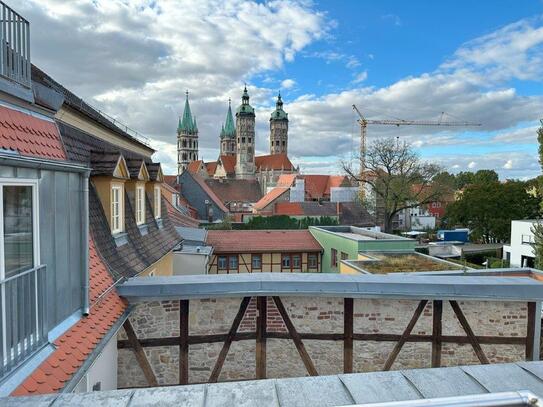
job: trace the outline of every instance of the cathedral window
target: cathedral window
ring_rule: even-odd
[[[279,146],[279,140],[276,140],[276,146]]]
[[[251,143],[252,142],[252,138],[250,136],[248,139],[248,143]]]
[[[241,143],[245,143],[245,137],[242,137],[241,139]]]
[[[182,146],[185,147],[187,146],[186,140],[184,138],[182,141]]]
[[[286,145],[286,141],[283,140],[282,143],[283,147],[284,146]]]

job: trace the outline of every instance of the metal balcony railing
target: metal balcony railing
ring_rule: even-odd
[[[44,264],[0,281],[0,380],[12,371],[46,343],[47,339],[47,334],[44,323],[46,302],[46,268]]]
[[[8,78],[26,87],[31,88],[31,69],[30,46],[30,31],[29,22],[10,8],[4,2],[0,1],[0,16],[1,20],[0,35],[0,75]]]

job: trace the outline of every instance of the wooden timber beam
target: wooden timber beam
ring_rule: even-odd
[[[126,319],[123,325],[128,338],[128,340],[139,364],[150,387],[154,387],[158,386],[158,383],[156,377],[152,368],[135,333],[131,323],[129,319]]]
[[[417,307],[412,317],[404,331],[396,344],[390,354],[385,363],[383,370],[388,371],[393,364],[411,332],[416,324],[426,305],[428,301],[426,300],[422,300]]]
[[[234,337],[246,311],[247,308],[250,301],[251,297],[244,297],[241,303],[237,313],[234,319],[230,329],[227,335],[214,367],[210,376],[209,382],[213,383],[217,382],[222,369],[222,367],[231,345]]]
[[[353,298],[344,298],[344,348],[343,357],[344,373],[353,373],[353,321]]]
[[[525,348],[525,356],[527,361],[533,360],[534,354],[534,347],[535,329],[536,307],[536,302],[528,302],[527,307],[527,330]]]
[[[483,364],[488,364],[490,363],[483,351],[478,340],[470,326],[466,318],[458,304],[457,301],[453,300],[449,301],[454,312],[456,316],[462,327],[466,333],[469,340],[479,360]]]
[[[188,384],[189,366],[189,360],[188,362],[189,354],[189,300],[180,300],[180,315],[179,322],[180,326],[179,347],[179,385]]]
[[[442,322],[443,306],[443,302],[439,300],[434,300],[433,303],[432,333],[432,353],[431,357],[432,361],[432,367],[441,367],[442,341]]]
[[[266,379],[266,366],[267,362],[266,357],[266,348],[267,318],[267,297],[257,297],[257,310],[258,314],[256,324],[256,350],[255,354],[256,374],[256,379]]]
[[[281,297],[274,296],[273,299],[276,306],[282,318],[293,341],[308,372],[312,376],[318,376],[318,373],[309,355],[306,350],[299,333],[298,333],[293,324],[280,298]]]

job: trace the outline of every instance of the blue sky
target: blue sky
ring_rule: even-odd
[[[464,120],[483,123],[480,128],[369,127],[369,142],[378,137],[399,136],[412,143],[424,159],[434,161],[453,172],[486,168],[496,169],[502,178],[529,178],[542,172],[537,161],[536,129],[543,111],[543,2],[537,1],[325,1],[289,0],[272,2],[233,0],[85,0],[69,2],[58,0],[13,0],[10,4],[31,20],[34,62],[84,98],[151,138],[159,159],[169,174],[175,170],[175,127],[183,105],[185,88],[190,90],[192,111],[199,117],[201,156],[208,161],[218,156],[218,136],[230,96],[237,105],[246,81],[257,116],[257,153],[267,154],[268,120],[277,90],[281,89],[290,121],[289,154],[305,173],[338,173],[341,160],[349,160],[357,149],[358,131],[351,106],[354,102],[370,118],[396,117],[421,120],[437,119],[442,110]]]

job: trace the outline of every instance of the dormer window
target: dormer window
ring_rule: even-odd
[[[135,194],[136,217],[136,221],[137,225],[141,225],[141,224],[145,223],[145,200],[144,198],[145,194],[145,190],[143,185],[139,185],[136,187]]]
[[[156,219],[162,218],[161,217],[161,191],[160,186],[156,185],[154,188],[154,215]]]
[[[111,228],[112,234],[121,233],[124,229],[124,189],[122,183],[112,183],[111,188]]]

